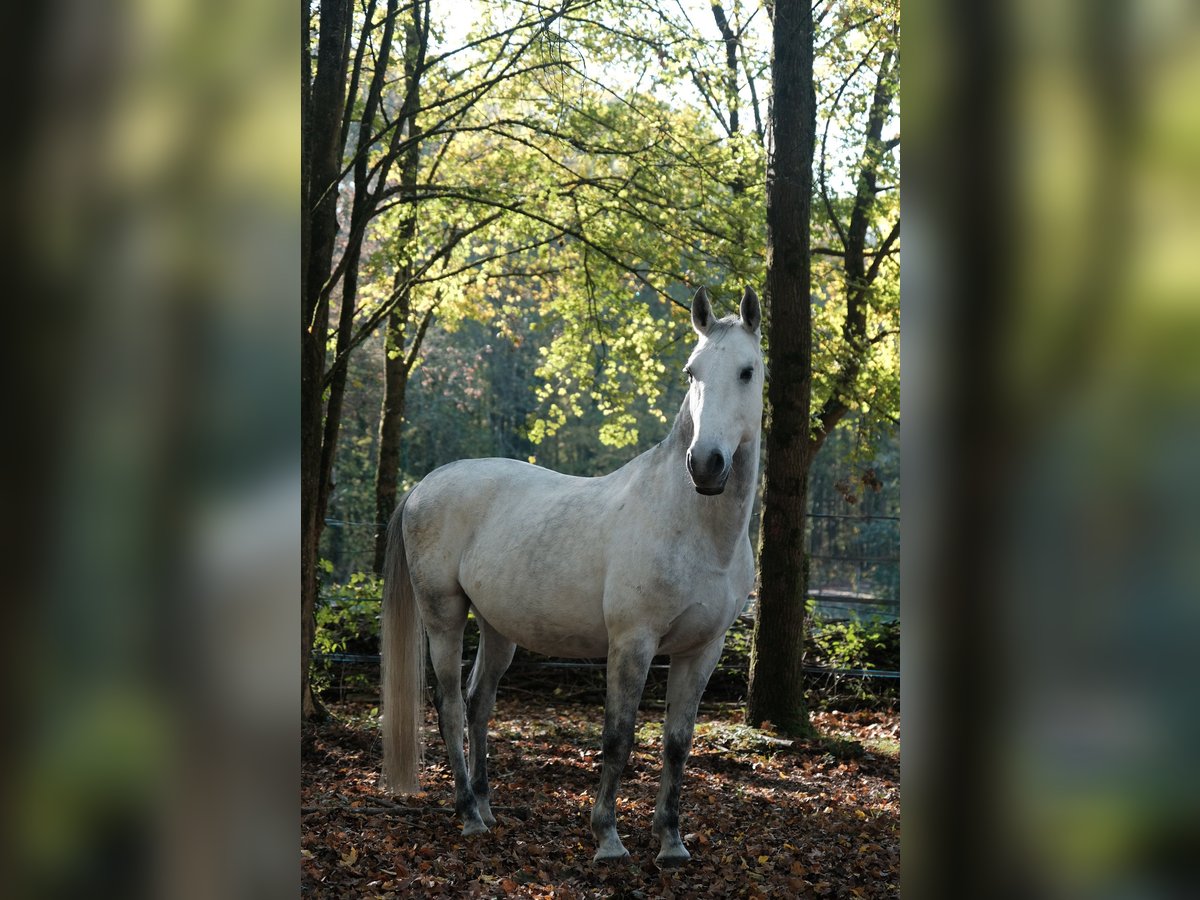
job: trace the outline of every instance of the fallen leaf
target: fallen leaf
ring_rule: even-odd
[[[464,838],[452,810],[454,787],[430,706],[425,721],[426,758],[421,775],[426,792],[400,799],[378,793],[380,752],[377,716],[364,721],[361,705],[335,703],[330,710],[342,721],[302,728],[302,891],[311,897],[527,897],[531,898],[638,897],[843,897],[873,900],[898,897],[899,841],[899,767],[896,755],[840,761],[818,740],[765,748],[760,731],[751,741],[736,709],[702,712],[682,790],[680,816],[693,861],[678,869],[660,870],[653,863],[659,845],[650,832],[662,763],[658,734],[635,745],[618,798],[618,828],[633,860],[627,864],[594,868],[589,820],[600,771],[601,707],[564,700],[549,706],[537,692],[505,698],[503,688],[490,733],[489,762],[495,811],[500,824],[485,835]],[[866,710],[853,713],[813,713],[814,723],[824,731],[858,743],[876,733],[900,741],[897,714]],[[658,723],[662,716],[653,712],[645,721]]]

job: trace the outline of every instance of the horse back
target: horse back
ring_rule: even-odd
[[[568,656],[603,656],[607,651],[603,598],[611,504],[605,498],[605,479],[568,476],[512,459],[463,460],[434,470],[410,495],[405,512],[404,528],[414,586],[427,597],[461,592],[493,627],[517,643],[543,653]]]

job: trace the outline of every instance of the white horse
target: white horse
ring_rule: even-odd
[[[748,528],[757,480],[762,412],[763,369],[758,298],[746,287],[738,315],[715,319],[704,287],[694,296],[691,318],[700,339],[685,368],[690,387],[667,439],[613,473],[593,478],[568,476],[507,458],[458,461],[433,471],[401,501],[389,524],[382,628],[384,769],[387,787],[398,794],[417,791],[426,635],[436,679],[435,703],[456,786],[456,811],[468,836],[493,826],[486,767],[487,730],[499,680],[512,660],[516,643],[541,654],[579,658],[608,656],[600,787],[590,820],[600,862],[628,856],[616,830],[615,794],[632,746],[636,715],[652,657],[670,655],[663,743],[663,772],[652,828],[661,845],[659,865],[678,865],[690,857],[679,836],[679,790],[701,695],[721,653],[724,637],[753,587],[754,563]],[[463,747],[462,642],[469,609],[473,609],[480,629],[479,651],[468,680],[465,708],[470,766]]]

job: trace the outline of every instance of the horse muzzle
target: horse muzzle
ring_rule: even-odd
[[[696,491],[704,496],[714,496],[723,493],[730,471],[729,462],[721,451],[714,449],[707,454],[694,455],[689,449],[686,460],[688,472]]]

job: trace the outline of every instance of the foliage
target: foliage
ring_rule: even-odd
[[[894,430],[899,411],[899,152],[898,85],[899,4],[893,0],[843,0],[828,5],[815,22],[814,78],[817,96],[817,141],[812,209],[813,353],[813,430],[823,429],[822,418],[854,411],[856,424],[870,444]]]
[[[352,646],[377,646],[379,634],[379,600],[383,590],[382,579],[371,572],[355,572],[345,582],[329,584],[317,611],[318,629],[317,643],[320,649],[326,652],[346,651]]]
[[[832,668],[864,670],[879,669],[896,671],[899,667],[899,622],[875,617],[855,617],[849,619],[833,621],[812,620],[809,638],[809,658],[814,665],[821,665]]]
[[[316,606],[314,687],[321,690],[330,687],[337,664],[329,655],[345,653],[373,654],[378,652],[380,600],[383,581],[372,573],[356,572],[344,582],[329,584]],[[356,686],[365,687],[377,684],[377,678],[356,671],[351,679]]]
[[[416,185],[406,188],[395,170],[383,192],[388,198],[369,224],[360,276],[358,320],[369,330],[396,301],[401,278],[411,294],[409,338],[421,320],[434,312],[451,334],[467,319],[486,324],[511,341],[525,340],[536,330],[547,335],[534,376],[540,381],[537,410],[529,415],[529,438],[535,445],[594,407],[602,442],[618,448],[638,442],[638,426],[629,407],[640,403],[661,423],[672,410],[662,410],[663,350],[687,335],[687,289],[703,282],[731,297],[742,283],[762,281],[761,193],[741,186],[762,184],[765,166],[761,142],[719,137],[705,108],[674,89],[679,75],[662,53],[654,12],[637,3],[569,1],[545,10],[503,0],[476,4],[477,17],[461,49],[435,46],[428,65],[415,75],[400,71],[404,53],[392,53],[395,83],[419,83],[420,162]],[[677,49],[696,49],[705,43],[686,20],[672,24]],[[372,156],[386,157],[392,150],[382,141],[372,146]],[[613,29],[613,20],[637,22],[637,30]]]
[[[327,362],[348,357],[349,373],[327,515],[348,524],[325,530],[321,551],[336,564],[328,577],[341,583],[370,565],[375,512],[371,489],[376,460],[384,346],[379,327],[404,295],[407,320],[399,352],[411,360],[398,486],[404,491],[435,466],[455,458],[497,455],[526,459],[579,475],[607,472],[663,437],[684,391],[679,372],[692,338],[686,307],[695,285],[708,284],[721,312],[731,311],[742,284],[763,285],[766,160],[763,113],[769,100],[769,17],[758,3],[697,8],[632,0],[568,0],[548,7],[516,0],[479,0],[469,29],[459,29],[453,4],[370,4],[357,10],[350,55],[362,61],[343,156],[346,174],[340,185],[344,241],[357,194],[372,196],[350,298],[353,338],[340,351],[331,331]],[[839,447],[832,484],[861,484],[868,503],[867,459],[893,435],[898,417],[898,127],[895,100],[898,5],[894,0],[835,0],[820,7],[816,46],[819,152],[812,205],[814,326],[814,412],[833,410],[827,421],[814,417],[812,432],[827,438],[844,416],[858,438]],[[350,645],[355,612],[322,605],[321,640]],[[416,38],[408,19],[423,10],[432,31],[424,63],[414,68]],[[372,119],[366,117],[366,86],[381,80],[389,86]],[[892,532],[864,528],[861,545],[885,547]],[[386,16],[396,19],[391,56],[383,52]],[[397,152],[406,144],[417,146],[414,171]],[[366,154],[365,178],[351,165],[358,149]],[[880,469],[878,483],[894,498],[894,481]],[[870,125],[875,108],[884,110],[880,134]],[[899,585],[890,579],[879,588],[893,594]]]
[[[822,709],[893,708],[899,701],[898,690],[899,682],[893,678],[876,678],[866,674],[873,670],[898,671],[900,664],[900,621],[874,616],[853,616],[847,619],[829,620],[812,614],[813,602],[809,601],[809,632],[805,647],[805,664],[830,671],[812,676],[809,696],[814,707]]]
[[[359,275],[357,322],[370,337],[408,272],[411,306],[406,334],[411,345],[426,316],[436,321],[416,358],[414,397],[454,391],[462,407],[424,420],[447,423],[434,441],[409,419],[405,442],[426,443],[407,454],[402,479],[410,483],[427,471],[428,449],[492,424],[489,407],[512,399],[501,455],[536,458],[575,471],[575,453],[553,443],[558,436],[598,438],[607,448],[643,448],[664,432],[677,406],[677,372],[691,335],[686,308],[693,287],[705,282],[728,310],[744,284],[763,284],[766,140],[760,122],[769,92],[769,19],[755,3],[723,10],[737,42],[740,70],[729,72],[720,28],[706,11],[631,0],[571,1],[545,9],[510,0],[480,1],[470,30],[451,29],[448,8],[432,6],[428,64],[419,72],[419,161],[415,187],[406,190],[393,166],[378,211],[368,223]],[[897,148],[868,154],[866,118],[884,57],[896,47],[896,3],[843,0],[825,6],[817,24],[818,99],[822,141],[812,227],[831,252],[814,258],[814,397],[835,396],[860,413],[854,419],[871,445],[894,427],[898,409],[898,265],[889,252],[868,287],[868,343],[860,361],[845,334],[848,284],[841,238],[856,203],[856,182],[867,160],[877,168],[864,253],[880,247],[898,214]],[[487,353],[520,357],[519,374],[533,393],[495,398],[477,378]],[[391,54],[389,76],[397,91],[409,82],[403,45]],[[378,40],[379,8],[372,38],[360,16],[353,41]],[[382,138],[370,145],[372,164],[392,151]],[[368,84],[375,47],[369,43],[359,84]],[[479,391],[432,378],[465,379],[474,375]],[[889,101],[887,139],[895,128],[894,102]],[[464,446],[460,456],[484,455],[485,448]],[[404,9],[394,39],[405,43]],[[346,440],[337,456],[360,452]],[[446,358],[439,375],[427,370],[440,357]],[[415,233],[401,226],[416,216]]]
[[[898,671],[899,667],[900,635],[899,621],[868,617],[831,621],[812,616],[813,603],[810,599],[809,639],[805,648],[805,666],[823,669]],[[806,700],[812,707],[826,710],[867,708],[874,709],[892,709],[898,702],[898,681],[845,673],[810,671],[806,674]],[[741,616],[727,632],[724,651],[705,693],[706,700],[738,701],[744,698],[750,666],[752,619]]]

